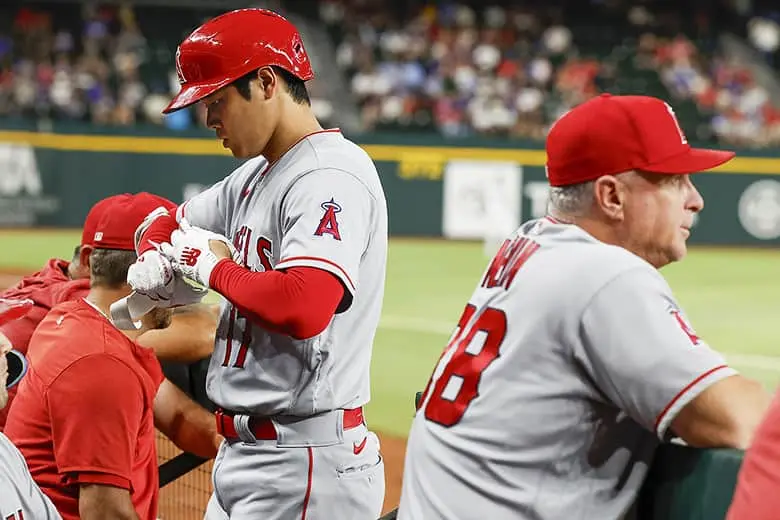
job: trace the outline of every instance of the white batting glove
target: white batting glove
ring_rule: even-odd
[[[191,226],[185,218],[180,223],[180,228],[172,233],[170,243],[161,244],[161,251],[170,261],[176,273],[205,287],[209,287],[210,277],[215,266],[221,259],[213,253],[209,244],[210,240],[223,242],[228,248],[234,261],[238,259],[238,252],[229,240],[222,235],[200,228]]]
[[[141,255],[128,269],[127,283],[137,292],[145,295],[154,300],[167,301],[173,296],[174,288],[174,271],[170,261],[159,250],[149,250]]]
[[[173,294],[170,299],[163,300],[159,299],[153,299],[146,295],[134,291],[129,295],[113,303],[110,307],[110,316],[114,325],[123,330],[138,330],[142,325],[141,318],[154,308],[168,308],[188,305],[199,303],[208,292],[208,288],[197,287],[187,281],[179,275],[175,275],[173,285]]]

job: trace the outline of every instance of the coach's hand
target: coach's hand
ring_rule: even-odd
[[[235,248],[226,237],[201,228],[191,226],[185,218],[180,223],[180,228],[172,233],[170,244],[166,243],[161,245],[161,251],[170,260],[174,270],[186,278],[200,284],[205,287],[209,287],[211,273],[218,262],[226,258],[238,259],[238,254]]]
[[[174,290],[174,272],[170,261],[158,250],[149,250],[141,255],[130,267],[128,271],[127,283],[137,292],[145,295],[155,300],[166,301],[172,297]]]

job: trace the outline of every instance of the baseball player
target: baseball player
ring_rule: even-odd
[[[156,309],[141,317],[141,329],[123,334],[109,321],[107,315],[110,304],[132,292],[126,283],[127,269],[136,260],[134,231],[146,215],[156,207],[175,207],[170,201],[145,193],[117,197],[103,214],[97,226],[90,261],[90,292],[86,297],[62,303],[49,312],[33,333],[28,350],[29,370],[19,385],[19,391],[8,416],[5,433],[24,456],[33,478],[65,519],[106,519],[111,518],[155,520],[157,511],[158,481],[155,426],[182,449],[203,457],[214,457],[222,438],[217,434],[213,415],[189,399],[165,378],[154,351],[132,341],[147,329],[164,328],[170,321],[170,309]],[[196,302],[203,294],[193,289],[185,288]],[[181,299],[184,291],[177,291],[176,299]]]
[[[164,301],[176,272],[220,293],[226,300],[207,377],[207,396],[220,407],[217,426],[226,438],[213,467],[214,491],[206,517],[284,519],[376,519],[381,511],[384,492],[384,469],[376,436],[367,428],[362,407],[369,401],[369,364],[383,296],[387,247],[387,206],[376,168],[366,153],[336,130],[323,130],[312,113],[304,81],[314,76],[298,30],[280,15],[259,8],[229,12],[205,23],[184,40],[175,54],[181,89],[164,112],[168,113],[202,101],[206,108],[208,124],[234,156],[249,159],[225,179],[180,206],[175,214],[152,214],[139,231],[139,258],[128,274],[128,282],[136,291]]]
[[[0,519],[7,520],[41,519],[46,520],[55,520],[61,518],[51,502],[34,482],[22,455],[5,435],[0,432]],[[7,357],[12,351],[12,344],[4,334],[0,331],[0,383],[0,410],[7,405],[7,380],[12,384],[17,383],[21,374],[10,374]],[[13,301],[9,300],[0,300],[0,324],[7,323],[23,316],[32,309],[33,304],[32,300]]]
[[[398,519],[407,520],[464,519],[617,520],[632,507],[658,443],[675,436],[697,447],[746,447],[770,400],[760,385],[737,374],[694,330],[658,269],[683,258],[694,216],[704,205],[688,174],[713,168],[733,158],[733,152],[691,149],[669,105],[652,97],[602,95],[576,107],[553,124],[547,139],[550,216],[525,223],[507,239],[480,279],[425,390],[409,436]]]

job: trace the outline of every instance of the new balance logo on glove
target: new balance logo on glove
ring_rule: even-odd
[[[191,247],[187,247],[182,250],[180,258],[180,262],[187,266],[192,267],[196,265],[198,259],[201,254],[201,250],[196,248]]]

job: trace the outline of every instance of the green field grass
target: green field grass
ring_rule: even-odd
[[[372,427],[382,432],[406,436],[412,417],[414,392],[423,388],[451,330],[487,261],[481,244],[456,242],[395,239],[391,241],[383,316],[376,338],[372,370],[372,400],[367,413]],[[769,389],[776,388],[780,374],[780,348],[776,346],[778,335],[774,320],[780,320],[780,250],[757,250],[694,248],[684,262],[666,268],[663,272],[700,335],[714,347],[724,353],[738,370],[761,381]],[[77,232],[25,233],[0,231],[1,246],[0,269],[9,267],[35,269],[52,256],[69,256],[80,237]]]

